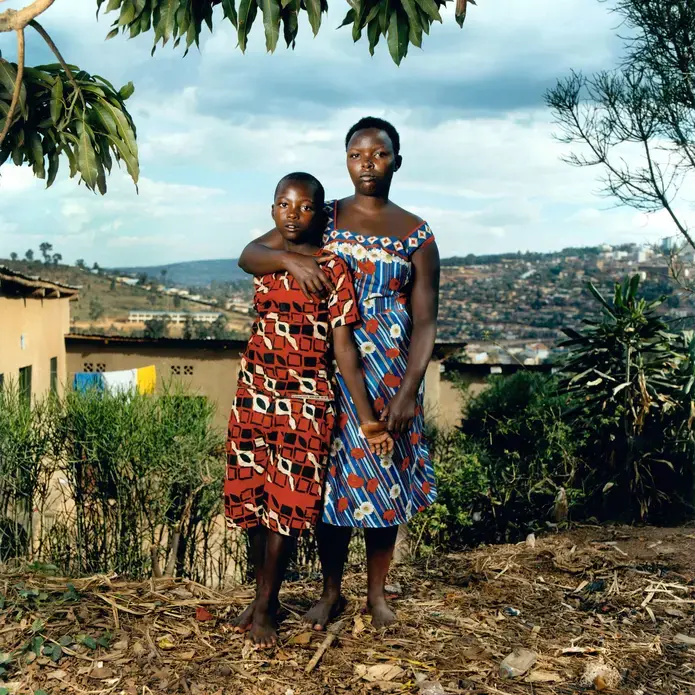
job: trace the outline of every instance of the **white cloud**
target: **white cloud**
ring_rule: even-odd
[[[54,187],[46,191],[27,169],[4,165],[0,173],[0,256],[49,239],[66,258],[88,257],[104,265],[156,263],[201,258],[236,256],[248,239],[270,228],[269,206],[275,182],[290,169],[307,169],[321,178],[330,197],[351,193],[344,163],[343,133],[366,112],[392,119],[401,130],[405,163],[394,182],[394,199],[431,221],[444,255],[549,248],[663,236],[673,230],[664,215],[643,216],[626,209],[615,210],[595,196],[597,171],[573,169],[559,159],[565,148],[552,138],[554,128],[542,102],[542,90],[573,67],[590,71],[613,64],[617,44],[612,31],[615,18],[602,3],[579,0],[498,0],[471,8],[464,30],[456,28],[449,5],[444,25],[435,25],[421,52],[414,49],[399,69],[392,64],[383,44],[370,59],[363,41],[354,46],[348,30],[334,31],[346,8],[334,0],[319,37],[313,39],[306,21],[301,27],[297,49],[266,56],[260,18],[245,56],[238,51],[234,30],[223,24],[184,60],[170,45],[148,58],[152,36],[102,42],[113,16],[94,22],[95,0],[61,0],[46,13],[45,22],[68,58],[119,83],[134,78],[137,90],[129,105],[137,121],[142,173],[139,195],[121,170],[110,177],[107,197],[92,194],[62,173]]]

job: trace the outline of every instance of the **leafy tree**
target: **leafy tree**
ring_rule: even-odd
[[[25,253],[25,259],[29,262],[33,262],[34,258],[34,252],[32,249],[28,249]]]
[[[10,258],[13,262],[18,260],[18,255],[15,251],[10,254]]]
[[[190,315],[186,315],[184,323],[183,332],[183,339],[187,339],[189,340],[195,338],[195,323]]]
[[[58,253],[54,254],[53,253],[52,260],[51,258],[53,265],[57,266],[62,260],[62,254]]]
[[[147,285],[148,277],[146,273],[142,273],[138,275],[138,280],[137,284],[141,286]]]
[[[169,320],[167,316],[162,318],[154,318],[145,322],[144,337],[152,339],[156,339],[163,338],[168,336],[168,328]]]
[[[166,268],[162,268],[160,272],[162,283],[163,285],[166,281],[167,274],[168,272]]]
[[[94,298],[90,301],[89,310],[89,317],[92,321],[96,321],[100,319],[104,314],[105,310],[103,305],[99,299]]]
[[[41,253],[43,257],[45,264],[49,264],[51,260],[50,252],[53,248],[52,244],[47,242],[43,242],[39,247]]]
[[[111,172],[113,161],[124,164],[136,185],[139,175],[136,129],[125,102],[135,90],[131,82],[118,90],[104,78],[68,64],[49,34],[37,20],[56,0],[35,0],[20,10],[9,9],[0,13],[0,32],[14,32],[17,40],[17,63],[0,60],[0,166],[11,157],[15,165],[27,164],[50,186],[56,178],[62,155],[68,160],[70,177],[78,177],[90,190],[106,193],[106,174]],[[194,43],[197,47],[205,24],[211,31],[222,22],[230,22],[236,30],[239,48],[245,52],[250,31],[260,12],[263,18],[266,47],[272,53],[277,47],[281,30],[287,46],[294,48],[299,28],[299,19],[305,12],[314,35],[319,31],[323,14],[328,8],[326,0],[159,0],[158,0],[109,0],[104,11],[117,14],[107,39],[122,33],[132,37],[151,32],[154,48],[172,41],[175,48],[184,43],[186,54]],[[398,65],[406,55],[410,44],[419,47],[434,21],[442,22],[440,11],[449,0],[352,0],[342,26],[352,26],[352,38],[358,42],[365,31],[371,55],[381,37],[385,37],[391,57]],[[54,53],[58,63],[31,68],[25,66],[25,32],[27,28],[36,31]],[[456,23],[463,25],[469,4],[474,5],[476,0],[455,0]],[[106,1],[97,0],[97,11],[101,10]]]
[[[179,308],[181,307],[182,301],[180,296],[178,295],[174,295],[173,302],[174,307],[178,309]]]
[[[211,336],[215,339],[221,340],[227,338],[228,334],[227,327],[227,318],[221,313],[216,320],[211,324],[210,329]]]
[[[75,264],[77,268],[84,270],[86,269],[86,264],[84,259],[77,259],[76,263]]]
[[[115,278],[112,278],[110,284],[110,291],[115,291],[116,289],[116,282]]]
[[[570,154],[566,161],[577,166],[597,166],[603,171],[604,193],[625,205],[647,212],[665,210],[686,242],[695,249],[695,242],[687,224],[673,204],[683,184],[691,183],[695,172],[695,61],[695,4],[690,0],[617,0],[615,10],[626,27],[625,52],[617,69],[602,71],[590,76],[577,72],[559,81],[545,96],[560,127],[562,141],[581,146],[581,151]],[[631,150],[642,155],[639,161],[623,155]]]
[[[100,271],[100,267],[98,263],[96,262],[94,262],[93,266],[93,270]]]

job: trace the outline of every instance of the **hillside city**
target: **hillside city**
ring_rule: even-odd
[[[642,294],[650,299],[666,295],[662,311],[671,318],[686,322],[693,313],[693,296],[672,279],[674,249],[671,240],[664,240],[658,248],[632,244],[568,249],[551,253],[518,253],[447,258],[442,260],[438,341],[466,344],[460,360],[481,364],[541,364],[552,361],[562,351],[563,327],[577,327],[583,319],[597,315],[597,303],[587,288],[590,282],[609,296],[614,283],[637,273],[641,279]],[[79,286],[81,299],[73,309],[71,331],[80,334],[143,336],[153,338],[247,338],[253,320],[252,283],[239,273],[235,260],[213,262],[224,265],[205,276],[184,263],[168,267],[110,270],[78,260],[74,266],[62,265],[62,257],[43,244],[41,261],[28,251],[22,260],[16,255],[0,264],[49,279]],[[686,281],[695,258],[692,251],[677,254],[682,282]],[[183,286],[178,280],[195,277],[200,285]],[[218,279],[234,267],[231,282]]]

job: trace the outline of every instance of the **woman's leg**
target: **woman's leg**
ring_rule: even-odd
[[[324,579],[322,597],[304,616],[304,620],[312,625],[315,630],[323,630],[329,621],[335,617],[344,609],[345,601],[341,594],[341,587],[344,568],[347,560],[352,529],[348,527],[342,527],[325,524],[319,520],[316,529],[316,534],[319,556]]]
[[[294,537],[283,535],[274,531],[268,531],[267,535],[265,556],[261,573],[257,579],[257,591],[254,603],[252,624],[250,630],[251,639],[260,647],[273,647],[277,642],[277,613],[279,605],[279,591],[296,541]]]
[[[254,572],[257,590],[260,585],[262,577],[266,552],[266,543],[268,531],[265,526],[259,525],[248,530],[249,546],[248,558]],[[238,616],[231,622],[237,632],[246,632],[251,626],[255,604],[255,600]]]
[[[368,597],[367,601],[368,609],[372,616],[372,624],[378,628],[384,627],[396,621],[396,615],[387,605],[385,597],[385,583],[394,551],[398,530],[398,525],[393,527],[365,529],[365,536],[367,555],[368,579]]]

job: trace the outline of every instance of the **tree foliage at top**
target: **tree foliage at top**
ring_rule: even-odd
[[[56,0],[35,0],[22,9],[0,11],[0,32],[15,32],[17,42],[17,63],[10,62],[0,56],[0,166],[10,160],[17,166],[27,165],[49,186],[55,181],[62,159],[67,160],[71,177],[78,177],[91,191],[107,192],[106,179],[115,162],[124,165],[137,186],[139,167],[135,125],[125,103],[135,90],[131,82],[117,90],[107,79],[67,63],[38,19]],[[236,30],[239,49],[245,52],[253,23],[262,17],[267,51],[274,52],[282,35],[288,47],[294,48],[298,34],[301,14],[306,14],[314,36],[318,33],[327,7],[326,0],[97,0],[97,12],[103,11],[116,17],[107,39],[123,33],[131,38],[144,34],[152,34],[154,49],[171,41],[176,48],[183,43],[186,54],[193,44],[198,45],[205,26],[211,31],[222,22],[230,22]],[[350,8],[341,26],[351,25],[355,43],[366,32],[371,55],[381,38],[385,38],[391,58],[398,65],[407,54],[409,45],[420,47],[433,22],[442,22],[441,11],[449,0],[349,0]],[[25,67],[25,30],[28,26],[38,32],[56,56],[56,64]],[[475,0],[456,0],[456,22],[463,25],[469,5],[475,5]]]
[[[626,52],[617,69],[604,71],[588,76],[578,72],[558,82],[545,96],[561,129],[560,140],[582,146],[582,153],[573,153],[566,159],[576,166],[598,166],[603,170],[604,192],[623,204],[645,212],[665,210],[686,242],[695,248],[695,243],[687,224],[674,204],[680,190],[694,179],[695,173],[695,3],[691,0],[614,0],[613,9],[622,20]],[[640,155],[633,159],[636,150]]]

